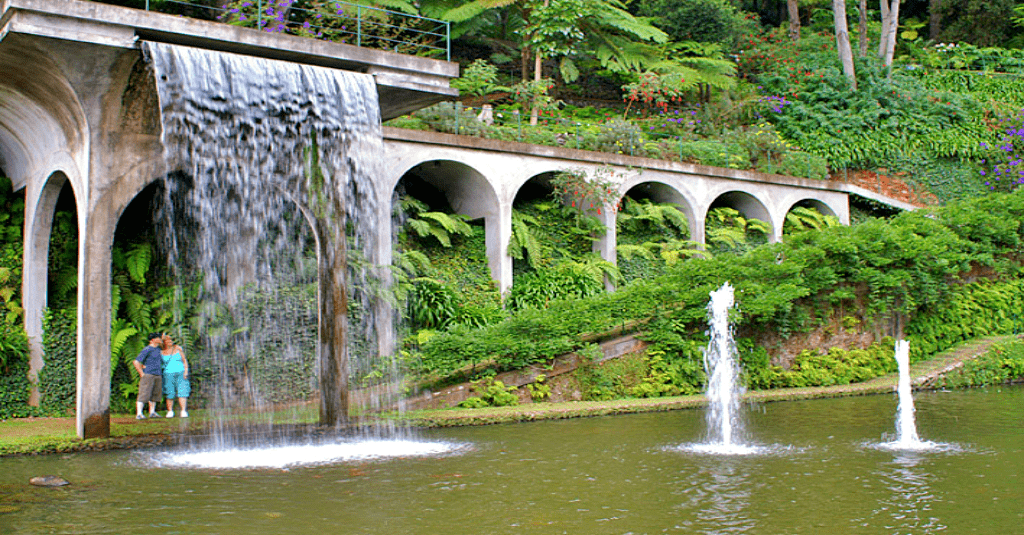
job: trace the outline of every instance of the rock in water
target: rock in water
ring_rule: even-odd
[[[50,475],[45,476],[38,476],[30,479],[30,484],[45,487],[58,487],[71,484],[68,481],[58,476]]]

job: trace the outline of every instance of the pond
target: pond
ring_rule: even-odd
[[[288,469],[214,469],[174,468],[153,463],[154,450],[0,459],[0,534],[133,532],[137,534],[328,533],[364,534],[653,534],[657,533],[758,534],[849,533],[853,534],[1016,533],[1024,522],[1024,387],[1003,387],[965,391],[916,393],[917,425],[922,439],[942,443],[941,451],[895,452],[873,447],[893,437],[896,395],[775,403],[744,407],[749,435],[762,447],[757,455],[725,456],[690,453],[682,446],[702,441],[706,423],[700,410],[423,431],[420,441],[451,446],[447,452],[377,460],[362,458]],[[56,473],[73,484],[53,489],[28,486],[30,477]]]

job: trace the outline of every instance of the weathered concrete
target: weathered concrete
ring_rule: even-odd
[[[57,197],[66,183],[74,191],[79,232],[77,431],[82,438],[109,435],[111,291],[110,268],[114,231],[126,207],[148,185],[164,176],[157,95],[151,73],[142,60],[137,41],[146,39],[374,74],[385,120],[456,94],[447,81],[458,74],[457,64],[337,44],[79,0],[0,0],[0,166],[11,179],[16,190],[24,189],[26,202],[23,296],[33,378],[44,364],[41,343],[42,317],[46,302],[48,245]]]
[[[134,49],[138,40],[150,40],[340,69],[371,74],[377,81],[382,117],[387,120],[456,95],[458,91],[449,87],[448,80],[458,76],[458,65],[450,62],[288,35],[264,32],[237,26],[79,0],[3,0],[0,4],[0,40],[9,32],[48,37],[103,46]]]

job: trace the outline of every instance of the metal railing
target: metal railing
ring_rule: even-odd
[[[325,2],[320,9],[306,9],[293,7],[294,0],[250,0],[226,2],[218,1],[211,5],[179,0],[145,0],[144,10],[178,15],[257,29],[272,33],[282,33],[413,55],[442,58],[451,61],[450,22],[374,7],[339,1]]]

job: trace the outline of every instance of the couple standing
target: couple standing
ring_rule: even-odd
[[[140,353],[133,363],[140,377],[137,401],[137,410],[136,419],[146,418],[142,410],[148,401],[150,418],[158,417],[155,407],[161,393],[166,397],[167,417],[174,417],[173,400],[177,398],[180,408],[180,417],[187,418],[188,414],[186,406],[190,391],[188,362],[181,347],[175,344],[169,335],[156,332],[149,334],[149,343]]]

